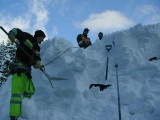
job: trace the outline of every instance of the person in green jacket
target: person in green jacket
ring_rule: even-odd
[[[11,68],[12,80],[11,98],[10,103],[10,119],[13,120],[18,120],[18,117],[20,117],[22,113],[22,109],[21,107],[23,98],[31,98],[35,91],[35,88],[33,83],[31,79],[32,79],[31,72],[31,66],[33,66],[36,68],[42,68],[43,66],[41,63],[40,52],[40,48],[39,44],[43,41],[45,37],[45,33],[41,30],[36,30],[34,36],[17,28],[13,28],[13,29],[9,31],[8,35],[9,39],[13,42],[15,42],[16,38],[19,42],[19,44],[17,48],[14,63]]]

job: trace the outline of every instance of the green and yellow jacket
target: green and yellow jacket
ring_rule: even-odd
[[[13,28],[10,32],[9,30],[9,34],[10,34],[14,35],[17,40],[19,41],[19,45],[18,45],[16,53],[16,57],[15,60],[22,63],[26,66],[30,68],[31,68],[32,65],[37,64],[34,62],[39,61],[41,61],[40,54],[40,48],[38,43],[37,42],[36,38],[30,34],[26,32],[24,32],[21,30],[17,28]],[[28,53],[28,55],[24,53],[23,49],[24,50]]]

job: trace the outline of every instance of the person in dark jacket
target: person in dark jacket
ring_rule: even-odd
[[[14,29],[10,30],[8,35],[9,39],[14,43],[16,38],[19,42],[19,45],[17,46],[16,55],[14,63],[11,68],[12,78],[11,101],[10,99],[10,116],[11,120],[18,120],[18,117],[20,117],[22,113],[21,107],[23,98],[31,98],[35,91],[35,88],[33,83],[31,79],[32,79],[31,72],[31,66],[33,66],[36,68],[42,68],[43,66],[41,63],[40,52],[40,48],[39,44],[43,41],[45,37],[45,33],[41,30],[36,30],[34,36],[17,28],[12,28]]]
[[[89,29],[87,28],[85,28],[83,32],[83,34],[79,34],[77,37],[77,41],[80,48],[84,48],[84,49],[93,44],[91,42],[90,39],[89,37],[88,39],[88,35]]]

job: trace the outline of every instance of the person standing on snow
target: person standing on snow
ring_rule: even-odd
[[[45,33],[41,30],[36,30],[34,36],[17,28],[13,28],[13,29],[9,31],[8,35],[9,39],[14,43],[16,38],[19,42],[18,49],[17,47],[15,59],[14,63],[11,68],[12,80],[11,98],[10,103],[10,119],[13,120],[18,120],[18,117],[20,117],[22,113],[22,109],[21,107],[23,98],[31,98],[35,91],[35,88],[31,79],[32,79],[31,72],[31,68],[32,64],[35,68],[42,68],[43,66],[40,61],[41,61],[40,54],[40,48],[39,44],[43,41],[45,37]]]
[[[98,33],[98,38],[96,40],[93,44],[93,46],[94,46],[98,49],[103,46],[101,46],[101,41],[103,38],[103,33],[101,32]]]
[[[87,28],[85,28],[83,32],[83,34],[79,34],[77,37],[77,41],[80,48],[84,48],[84,49],[93,44],[91,42],[90,39],[89,37],[88,39],[88,35],[89,29]]]

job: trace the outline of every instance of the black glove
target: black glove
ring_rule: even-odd
[[[37,69],[38,67],[39,69],[44,67],[44,65],[42,65],[40,61],[36,61],[36,64],[33,66]]]
[[[148,60],[150,61],[159,59],[157,57],[153,57]]]

